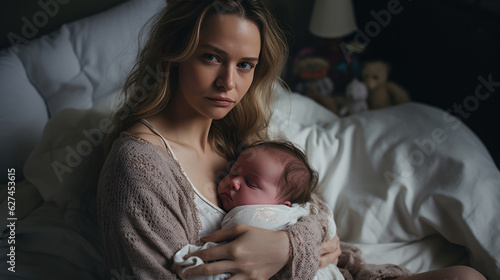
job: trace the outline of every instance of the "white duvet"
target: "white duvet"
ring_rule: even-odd
[[[493,279],[500,277],[500,240],[496,237],[500,230],[498,214],[500,210],[500,174],[483,144],[465,125],[445,112],[422,104],[411,103],[383,110],[371,111],[346,118],[338,118],[306,98],[296,94],[289,98],[282,94],[272,122],[276,134],[290,139],[305,149],[314,168],[319,172],[320,180],[319,192],[333,210],[341,240],[357,244],[364,251],[367,262],[401,264],[413,271],[422,271],[467,262],[470,256],[470,264]]]
[[[458,120],[437,109],[422,104],[412,103],[340,119],[312,101],[298,94],[286,94],[278,87],[279,96],[271,125],[275,137],[286,137],[304,149],[320,176],[319,192],[333,210],[340,239],[362,247],[367,263],[397,263],[417,272],[460,263],[470,264],[491,279],[500,279],[500,225],[498,215],[500,211],[500,174],[480,140]],[[3,158],[1,164],[7,168],[15,161],[16,167],[24,165],[27,181],[18,182],[16,194],[17,206],[16,256],[18,272],[13,274],[7,270],[6,254],[0,255],[0,279],[102,279],[104,275],[103,260],[95,223],[94,190],[99,166],[92,163],[100,158],[92,141],[98,139],[98,131],[105,133],[105,123],[116,92],[123,79],[124,69],[129,69],[131,61],[129,53],[133,53],[137,30],[163,0],[131,0],[122,5],[98,15],[64,26],[59,32],[32,42],[17,54],[9,50],[0,53],[0,80],[3,86],[0,121],[2,130],[12,132],[10,138],[0,137]],[[29,156],[15,152],[22,139],[41,139]],[[9,248],[6,240],[9,232],[4,230],[0,243],[3,252]],[[6,193],[0,192],[1,209],[7,209]],[[1,210],[0,218],[6,220],[7,211]],[[65,75],[52,75],[55,71],[63,71]],[[43,263],[57,264],[57,269],[48,266]],[[64,54],[66,59],[50,59]],[[22,147],[32,144],[22,142]]]

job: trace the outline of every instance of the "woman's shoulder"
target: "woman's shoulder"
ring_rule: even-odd
[[[173,161],[171,155],[162,147],[152,143],[139,135],[127,131],[123,131],[114,142],[108,155],[106,161],[113,164],[122,163],[129,165],[132,163],[153,164],[155,166],[161,166],[165,164],[169,164]]]
[[[163,141],[158,135],[152,132],[150,128],[149,128],[144,124],[140,122],[138,122],[125,131],[129,133],[138,138],[146,141],[152,144],[163,148],[166,149],[165,143]]]
[[[123,188],[135,189],[137,185],[144,184],[148,185],[154,181],[154,185],[159,187],[163,186],[168,182],[174,182],[176,177],[181,177],[179,169],[175,161],[168,152],[138,136],[129,132],[123,131],[114,142],[110,151],[107,156],[101,171],[100,182],[101,186],[121,184]]]

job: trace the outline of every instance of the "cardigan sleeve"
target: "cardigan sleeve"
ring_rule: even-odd
[[[122,149],[116,153],[111,152],[102,170],[98,190],[98,211],[99,227],[110,278],[125,279],[178,279],[177,275],[170,270],[175,252],[188,243],[196,243],[198,236],[197,222],[195,214],[194,201],[176,185],[182,180],[176,177],[164,166],[158,163],[158,155],[137,149]]]
[[[316,206],[319,211],[301,219],[295,224],[290,226],[284,230],[289,238],[292,260],[272,278],[274,279],[313,279],[318,271],[320,258],[318,250],[322,242],[328,240],[328,223],[329,209],[314,193],[311,203]]]

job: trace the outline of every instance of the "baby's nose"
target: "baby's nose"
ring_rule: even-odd
[[[230,187],[235,190],[238,191],[240,188],[240,184],[238,178],[239,177],[236,177],[232,178],[229,182]]]

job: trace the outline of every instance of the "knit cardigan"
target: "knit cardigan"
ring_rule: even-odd
[[[200,244],[201,223],[194,200],[194,191],[179,163],[170,152],[130,133],[122,132],[120,136],[114,143],[102,168],[98,185],[97,200],[99,228],[110,278],[129,279],[134,276],[138,279],[179,279],[171,269],[174,254],[186,244]],[[284,230],[289,238],[292,260],[272,278],[274,279],[313,279],[318,269],[319,258],[318,247],[326,238],[328,221],[327,208],[315,197],[312,202],[319,205],[321,212],[303,218],[294,225]]]

